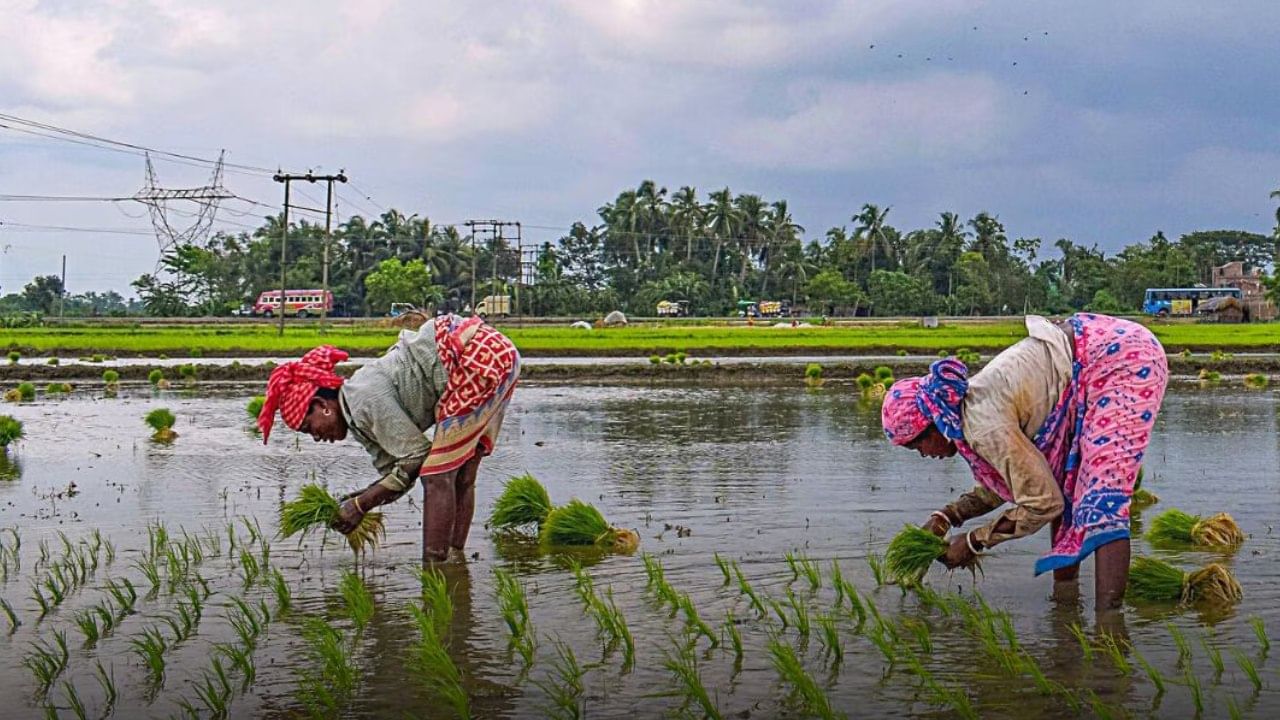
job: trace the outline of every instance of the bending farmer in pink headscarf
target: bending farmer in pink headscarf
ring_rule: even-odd
[[[1075,580],[1082,559],[1097,552],[1095,598],[1098,609],[1118,607],[1124,595],[1130,561],[1129,506],[1135,482],[1168,381],[1167,359],[1161,344],[1144,326],[1104,315],[1078,314],[1056,324],[1034,315],[1025,319],[1029,337],[1002,352],[969,381],[966,365],[954,359],[937,360],[927,376],[900,380],[888,392],[881,412],[886,437],[927,457],[944,458],[959,453],[969,464],[977,482],[974,489],[932,515],[924,527],[940,536],[1009,502],[1014,506],[984,526],[954,535],[941,562],[952,568],[966,563],[977,553],[1004,541],[1029,535],[1052,522],[1052,549],[1035,563],[1036,575],[1052,570],[1056,580]]]
[[[369,510],[400,498],[421,477],[424,489],[423,560],[446,560],[450,550],[463,550],[474,513],[474,487],[480,459],[493,452],[508,403],[519,376],[519,355],[509,339],[476,317],[466,319],[447,314],[427,322],[416,332],[406,331],[383,356],[364,365],[347,381],[333,371],[337,363],[347,359],[347,353],[331,346],[316,347],[297,361],[283,364],[273,370],[258,423],[267,442],[277,409],[288,427],[310,435],[318,442],[343,440],[350,432],[369,452],[381,479],[344,499],[335,529],[349,534]],[[423,433],[434,425],[434,436],[429,442]]]

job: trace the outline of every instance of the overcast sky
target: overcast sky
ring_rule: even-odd
[[[109,2],[0,0],[0,112],[199,157],[227,149],[230,162],[297,171],[346,169],[353,182],[341,191],[340,214],[395,207],[445,223],[492,217],[524,221],[531,240],[555,239],[574,220],[594,221],[596,208],[647,177],[671,189],[690,183],[702,193],[723,187],[789,201],[796,220],[816,239],[868,202],[892,206],[888,222],[905,230],[933,224],[941,211],[994,212],[1015,236],[1064,237],[1112,250],[1163,229],[1170,236],[1197,229],[1234,228],[1270,232],[1274,205],[1267,194],[1280,185],[1280,3],[912,0],[761,3],[715,1],[411,2],[114,0]],[[36,274],[57,273],[61,254],[68,254],[68,291],[120,289],[156,263],[157,245],[144,209],[134,203],[1,203],[0,286],[14,291]],[[0,194],[130,196],[144,183],[142,158],[0,130]],[[240,196],[278,205],[282,188],[261,175],[227,174],[226,186]],[[198,186],[208,179],[201,168],[159,162],[161,185]],[[218,228],[256,224],[262,209],[234,200],[219,215]],[[139,234],[30,231],[13,223],[143,231]],[[322,188],[304,188],[303,202],[323,202]]]

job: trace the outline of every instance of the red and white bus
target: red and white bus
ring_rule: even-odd
[[[284,300],[284,316],[295,316],[303,318],[333,313],[333,293],[318,289],[304,289],[300,290],[286,290]],[[252,315],[270,318],[280,311],[280,291],[262,291],[252,309]]]

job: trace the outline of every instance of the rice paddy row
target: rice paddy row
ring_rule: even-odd
[[[644,324],[618,328],[582,330],[561,326],[530,326],[498,325],[525,355],[662,355],[679,352],[694,354],[753,354],[894,352],[901,348],[919,354],[935,354],[938,350],[969,347],[982,352],[996,352],[1026,336],[1021,320],[990,322],[945,321],[937,329],[927,329],[913,321],[848,326],[784,328]],[[49,354],[68,356],[118,355],[131,356],[167,354],[175,357],[295,355],[327,342],[359,355],[377,355],[393,342],[399,329],[373,325],[293,326],[281,337],[274,325],[248,325],[169,327],[96,326],[23,328],[5,330],[6,349],[26,355]],[[1260,323],[1237,325],[1153,323],[1151,329],[1170,352],[1225,350],[1280,351],[1280,336],[1273,325]]]

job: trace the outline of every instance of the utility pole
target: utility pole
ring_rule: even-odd
[[[290,174],[278,172],[273,176],[273,180],[284,184],[285,188],[284,200],[280,266],[279,333],[282,337],[284,332],[286,285],[286,255],[290,201],[290,188],[293,181],[306,181],[312,183],[323,181],[328,183],[327,205],[325,210],[296,206],[300,209],[324,213],[326,217],[326,227],[323,254],[323,275],[325,296],[322,302],[322,319],[327,308],[328,288],[328,256],[331,225],[333,182],[348,182],[343,170],[335,175],[316,175],[309,172],[305,174]]]
[[[64,317],[64,308],[66,292],[66,285],[65,281],[66,277],[66,255],[63,253],[62,258],[59,303],[59,316],[60,322]]]
[[[489,220],[468,220],[465,224],[470,230],[472,249],[471,296],[471,308],[473,315],[476,311],[477,269],[477,235],[488,238],[493,255],[491,264],[490,295],[497,295],[497,283],[499,255],[507,250],[507,246],[504,228],[515,227],[517,246],[522,242],[522,227],[520,222],[491,219]],[[518,289],[516,300],[518,304]]]

